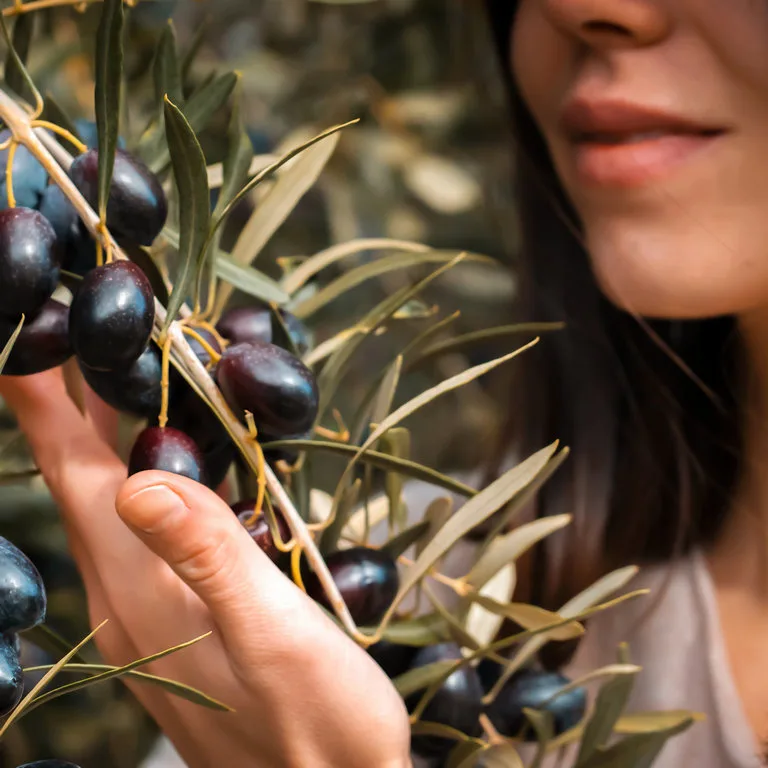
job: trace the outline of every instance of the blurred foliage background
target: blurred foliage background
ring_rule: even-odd
[[[357,238],[389,237],[489,255],[510,265],[507,279],[480,264],[452,271],[435,283],[407,318],[364,346],[338,400],[343,417],[351,415],[371,380],[424,325],[423,315],[462,313],[445,331],[452,335],[508,321],[516,289],[512,270],[516,230],[510,207],[511,160],[501,82],[482,10],[474,0],[378,0],[347,2],[299,0],[148,0],[130,11],[126,47],[127,85],[123,134],[135,144],[147,120],[152,99],[151,67],[155,44],[168,18],[172,16],[181,50],[199,49],[190,73],[196,83],[231,68],[241,72],[246,121],[256,154],[278,152],[331,125],[359,117],[360,123],[344,132],[339,147],[316,187],[304,198],[259,258],[259,268],[280,275],[279,260],[308,256],[333,244]],[[62,754],[84,766],[137,767],[155,739],[153,727],[120,683],[93,687],[34,712],[11,731],[0,752],[3,767],[36,758]],[[10,414],[0,410],[0,532],[21,547],[38,566],[49,589],[51,627],[75,641],[88,631],[84,598],[51,498],[38,477]],[[468,470],[483,464],[502,426],[510,365],[498,373],[433,404],[411,421],[414,458],[446,471]],[[92,5],[79,12],[65,7],[38,13],[29,68],[39,87],[70,115],[92,119],[92,57],[99,7]],[[362,284],[313,316],[310,323],[319,343],[334,335],[386,295],[401,287],[409,276],[399,272]],[[471,358],[447,356],[406,376],[397,397],[404,400],[463,368],[510,350],[516,340],[508,339],[471,348]],[[209,164],[222,160],[228,115],[225,109],[201,137]],[[322,274],[324,283],[363,261],[364,254]],[[224,246],[247,217],[252,200],[231,220]],[[24,663],[50,663],[44,653],[26,643]],[[318,487],[334,468],[319,461],[312,467]]]

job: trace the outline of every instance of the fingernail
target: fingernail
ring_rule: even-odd
[[[152,533],[167,520],[170,516],[178,513],[186,508],[184,500],[166,485],[159,484],[146,487],[136,492],[120,503],[118,509],[118,513],[123,520],[133,526],[148,533]]]

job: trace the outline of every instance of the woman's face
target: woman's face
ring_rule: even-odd
[[[580,217],[596,276],[607,295],[623,308],[649,316],[675,318],[747,313],[768,306],[768,0],[521,0],[512,35],[512,68],[523,98],[545,138],[557,172]]]

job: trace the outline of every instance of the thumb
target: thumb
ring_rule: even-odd
[[[116,498],[116,508],[119,516],[152,551],[169,565],[176,575],[192,589],[206,605],[225,640],[252,649],[254,638],[265,632],[296,631],[287,623],[294,610],[306,610],[311,601],[288,579],[280,572],[252,539],[228,505],[213,491],[185,477],[160,471],[145,471],[132,476],[124,483]]]

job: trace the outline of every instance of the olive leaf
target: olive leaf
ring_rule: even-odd
[[[26,317],[22,315],[20,320],[10,337],[4,346],[2,352],[0,352],[0,372],[1,374],[12,351],[14,345],[22,329]]]
[[[191,640],[135,661],[120,667],[111,667],[90,677],[63,685],[46,693],[39,693],[30,703],[27,710],[31,711],[53,699],[113,678],[118,678],[140,667],[151,663],[190,647],[211,636],[212,632],[207,632]],[[217,708],[222,708],[226,711],[228,707],[217,702]]]
[[[82,648],[87,645],[97,632],[107,624],[107,619],[94,629],[45,673],[41,679],[26,693],[18,705],[8,716],[0,728],[0,740],[5,734],[10,726],[25,714],[32,706],[35,700],[70,659],[77,655]]]
[[[6,58],[4,72],[6,85],[18,95],[23,95],[24,89],[31,78],[25,71],[34,29],[35,15],[27,13],[16,16],[13,29],[12,38]]]
[[[418,542],[429,530],[429,521],[421,521],[406,529],[386,542],[380,549],[395,560],[402,555],[412,546]]]
[[[231,708],[202,692],[194,688],[172,680],[147,673],[134,670],[130,670],[119,674],[119,676],[128,678],[136,682],[154,685],[173,695],[209,709],[226,712],[232,711]],[[59,674],[64,673],[98,675],[107,672],[118,672],[120,668],[111,665],[84,663],[68,663],[59,670]],[[24,673],[31,673],[50,669],[51,665],[24,667]],[[93,681],[92,677],[79,682],[85,683],[84,688]],[[57,695],[64,695],[75,689],[62,691]],[[56,690],[49,692],[52,698]],[[30,711],[38,705],[33,703]]]
[[[403,698],[426,688],[437,681],[445,678],[448,673],[456,667],[456,662],[451,660],[442,660],[411,669],[393,679],[392,683]]]
[[[184,105],[184,99],[182,89],[180,68],[177,50],[176,37],[173,22],[169,19],[161,35],[157,45],[153,67],[153,72],[156,101],[162,113],[165,94],[175,104],[180,107]]]
[[[198,28],[196,29],[187,49],[181,59],[181,76],[183,85],[186,85],[189,79],[191,69],[202,45],[205,39],[208,24],[204,22],[199,24]]]
[[[344,489],[333,520],[323,533],[320,543],[320,548],[322,553],[326,554],[336,549],[342,530],[348,521],[358,501],[361,487],[361,482],[358,478],[354,483]]]
[[[436,613],[431,613],[411,619],[404,619],[391,622],[383,632],[382,639],[392,643],[419,647],[423,647],[451,639],[447,624],[442,616]]]
[[[585,726],[576,761],[577,766],[592,756],[597,750],[606,746],[613,733],[614,726],[625,709],[634,684],[634,675],[617,676],[605,683],[599,690],[593,711]],[[628,654],[625,645],[619,651],[619,660],[629,663]]]
[[[622,715],[616,722],[614,726],[614,732],[620,734],[645,734],[654,733],[676,727],[690,719],[697,723],[706,719],[704,714],[681,710],[669,710],[661,712],[634,712],[628,715]]]
[[[389,517],[391,530],[403,527],[407,510],[402,501],[403,478],[398,472],[388,471],[385,477],[385,490],[389,503]],[[409,430],[401,427],[389,430],[380,438],[379,443],[382,453],[405,459],[410,458],[411,435]]]
[[[557,623],[565,618],[556,613],[551,612],[537,606],[521,603],[503,603],[488,596],[480,593],[471,593],[468,599],[489,611],[512,621],[526,629],[537,630]],[[551,632],[550,636],[552,640],[564,641],[576,638],[584,634],[584,627],[575,621],[570,624],[566,624],[558,629]]]
[[[515,561],[535,544],[571,523],[571,515],[559,515],[535,520],[518,527],[509,533],[494,538],[489,545],[476,561],[470,571],[464,578],[467,583],[478,590],[502,568],[509,563]]]
[[[471,761],[467,760],[458,768],[523,768],[523,762],[513,744],[495,744],[471,757]]]
[[[490,644],[496,636],[506,618],[502,612],[488,610],[475,600],[470,602],[464,621],[464,626],[476,641],[482,645]],[[506,566],[501,568],[479,591],[479,596],[495,600],[498,604],[507,605],[511,600],[516,586],[517,574],[515,563],[510,561]]]
[[[544,468],[557,449],[556,443],[539,451],[503,475],[471,499],[449,519],[409,569],[404,574],[396,597],[381,622],[381,626],[386,626],[400,602],[410,590],[428,571],[435,561],[471,530],[486,519],[528,485]]]
[[[449,755],[444,768],[472,768],[476,763],[476,758],[480,752],[486,751],[490,746],[474,740],[467,740],[457,744]]]
[[[71,651],[74,646],[67,640],[46,624],[41,624],[28,630],[22,631],[22,636],[31,643],[52,655],[65,654]],[[85,660],[79,653],[71,658],[78,662],[85,663]]]
[[[199,266],[203,256],[202,250],[208,236],[210,220],[210,206],[205,159],[202,150],[193,130],[182,111],[166,98],[164,107],[165,115],[165,125],[173,170],[179,197],[179,250],[180,266],[168,304],[163,332],[167,331],[184,301],[194,276],[195,266]]]
[[[402,355],[398,355],[393,363],[389,368],[386,375],[379,388],[371,411],[370,420],[374,423],[378,423],[384,419],[390,412],[399,381],[402,368],[403,359]]]
[[[393,271],[402,270],[429,263],[446,263],[457,256],[457,251],[449,252],[431,250],[423,253],[393,254],[362,265],[347,272],[318,291],[312,296],[291,307],[291,311],[301,318],[308,318],[342,295],[366,281]],[[491,261],[487,257],[467,255],[466,260]]]
[[[550,742],[554,735],[554,718],[551,712],[544,710],[540,710],[528,708],[523,708],[523,712],[535,731],[538,743],[538,748],[535,756],[530,768],[541,768],[546,754],[546,746]]]
[[[394,471],[414,479],[423,481],[465,497],[471,497],[477,494],[476,490],[453,478],[416,462],[369,450],[364,453],[359,461],[364,464],[369,464],[383,470]],[[358,452],[358,447],[342,443],[314,440],[282,440],[265,443],[262,447],[266,450],[285,448],[333,453],[343,456],[354,457]]]
[[[106,210],[118,140],[121,94],[123,71],[123,41],[124,13],[122,0],[104,0],[96,40],[95,73],[95,110],[99,148],[98,157],[98,213],[102,220],[106,220]]]

